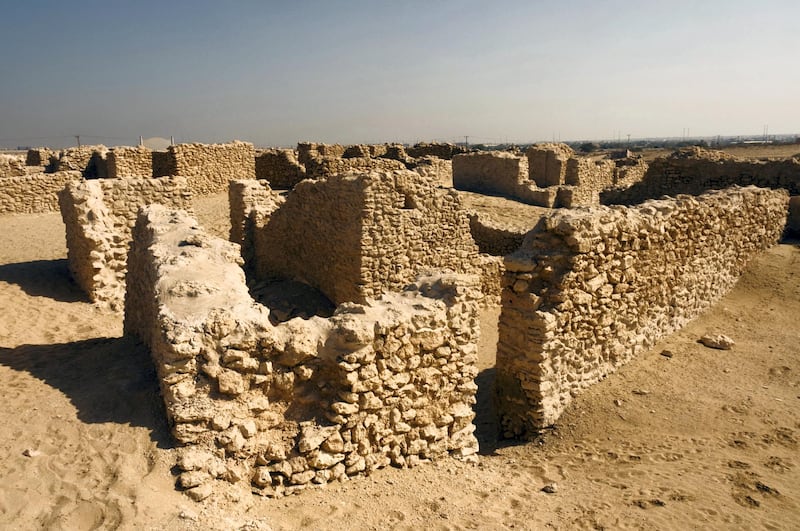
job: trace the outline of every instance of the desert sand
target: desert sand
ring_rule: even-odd
[[[498,310],[490,307],[483,312],[477,419],[481,453],[478,465],[446,460],[406,470],[384,469],[371,475],[273,501],[242,491],[196,503],[175,489],[174,451],[148,352],[122,335],[122,316],[94,307],[68,277],[63,225],[58,213],[0,217],[0,426],[0,529],[567,529],[580,528],[695,529],[699,528],[792,529],[800,523],[800,331],[800,246],[784,242],[753,261],[733,291],[706,314],[579,396],[556,426],[534,441],[497,441],[491,405],[491,390]],[[196,200],[196,212],[203,226],[220,235],[227,235],[227,197],[220,195]],[[724,333],[737,342],[731,351],[712,350],[696,342],[705,333]],[[514,217],[502,200],[474,200],[472,207],[490,209],[498,218]]]

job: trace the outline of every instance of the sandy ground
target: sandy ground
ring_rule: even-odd
[[[369,476],[273,501],[244,493],[195,504],[174,488],[174,452],[147,352],[122,336],[121,316],[95,309],[68,278],[62,223],[58,214],[0,217],[0,426],[0,529],[473,529],[674,528],[796,529],[800,520],[800,361],[798,321],[800,314],[800,248],[785,243],[754,260],[736,288],[708,313],[577,398],[558,425],[535,442],[497,442],[490,398],[498,310],[490,308],[483,313],[477,425],[482,449],[478,466],[447,460],[409,470],[386,469]],[[197,201],[198,218],[221,235],[228,231],[224,195]],[[696,340],[706,332],[725,333],[738,342],[732,351],[715,351],[699,345]],[[542,493],[543,486],[556,483],[556,493]]]

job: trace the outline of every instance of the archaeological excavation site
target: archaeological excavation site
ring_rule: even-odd
[[[685,148],[649,161],[630,153],[620,158],[582,156],[563,143],[536,144],[523,151],[478,151],[451,144],[343,146],[304,142],[293,148],[257,149],[250,143],[236,141],[225,144],[176,144],[161,152],[137,147],[84,146],[62,150],[30,149],[25,157],[0,160],[0,214],[6,216],[60,213],[67,251],[65,283],[74,284],[99,313],[121,320],[124,339],[144,350],[161,402],[158,411],[168,426],[174,488],[199,503],[238,489],[275,499],[391,467],[405,469],[455,460],[482,466],[504,444],[531,444],[553,430],[581,395],[705,313],[730,292],[753,259],[800,230],[800,157],[772,160],[745,159],[702,148]],[[206,213],[212,201],[224,215],[212,221]]]

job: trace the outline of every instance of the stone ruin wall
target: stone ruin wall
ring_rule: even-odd
[[[575,157],[575,153],[568,145],[560,143],[542,143],[530,147],[525,153],[528,160],[529,175],[528,176],[531,181],[535,182],[538,187],[544,188],[566,184],[567,166],[569,160]]]
[[[28,149],[26,156],[25,164],[28,166],[39,166],[46,167],[50,165],[57,156],[57,152],[47,147],[38,147],[34,148]]]
[[[521,245],[530,228],[515,227],[491,219],[479,212],[471,212],[468,214],[470,231],[473,238],[481,253],[502,257],[517,250]]]
[[[149,347],[156,366],[170,424],[175,438],[185,445],[178,460],[179,484],[195,500],[203,499],[230,482],[266,496],[289,495],[313,485],[364,474],[389,465],[408,467],[443,457],[472,458],[478,447],[473,425],[477,367],[477,306],[473,299],[481,296],[470,276],[439,276],[420,279],[404,293],[389,294],[366,305],[345,304],[330,318],[295,319],[273,327],[266,309],[249,298],[237,245],[206,235],[188,215],[155,205],[143,209],[136,226],[130,258],[124,332],[138,337]]]
[[[153,166],[153,152],[148,148],[143,146],[127,147],[129,146],[112,147],[107,154],[108,178],[151,177],[154,175]]]
[[[514,254],[506,257],[498,344],[496,389],[503,434],[508,437],[524,436],[554,423],[575,394],[601,379],[634,356],[652,346],[660,338],[685,325],[730,290],[752,256],[779,241],[786,219],[788,196],[784,190],[736,187],[695,197],[682,195],[675,199],[652,200],[634,207],[598,207],[577,211],[562,211],[543,219]]]
[[[253,238],[257,227],[262,227],[268,222],[270,215],[285,202],[284,197],[273,191],[266,180],[239,180],[230,182],[228,195],[231,226],[229,240],[241,246],[241,254],[245,264],[250,272],[255,265],[255,245]]]
[[[441,186],[453,188],[453,180],[452,161],[431,156],[425,156],[416,159],[413,170],[426,178],[431,178]]]
[[[788,214],[786,229],[787,233],[796,237],[800,237],[800,196],[791,196],[789,203],[789,216]]]
[[[0,214],[23,214],[53,212],[58,211],[58,193],[70,182],[83,180],[80,171],[65,171],[63,172],[33,174],[17,177],[11,177],[0,179]]]
[[[732,185],[746,186],[751,185],[769,188],[782,188],[788,190],[791,195],[800,195],[800,158],[771,161],[744,160],[719,151],[708,150],[695,147],[680,150],[666,157],[662,157],[653,161],[640,181],[627,188],[610,190],[601,194],[602,204],[636,204],[651,198],[656,198],[666,195],[687,194],[698,195],[708,190],[725,188]]]
[[[140,206],[157,203],[192,211],[192,195],[187,186],[186,179],[181,177],[167,177],[158,179],[145,178],[108,179],[70,182],[59,194],[59,204],[66,231],[69,269],[76,282],[88,295],[93,302],[105,304],[112,308],[121,310],[124,296],[128,249],[131,239],[131,233]]]
[[[25,161],[20,157],[0,153],[0,178],[16,177],[23,176],[27,174]]]
[[[209,195],[227,191],[229,182],[234,180],[255,178],[255,151],[252,144],[244,142],[235,141],[227,144],[179,144],[168,147],[168,171],[170,175],[179,175],[187,178],[188,185],[195,195]]]
[[[452,160],[452,172],[454,189],[505,196],[525,203],[548,207],[555,207],[558,191],[557,187],[540,188],[533,182],[528,179],[528,162],[526,158],[517,156],[509,152],[497,151],[486,151],[455,155]]]
[[[336,174],[314,181],[303,181],[287,196],[285,204],[264,219],[253,236],[256,274],[261,278],[285,278],[301,281],[320,290],[335,303],[348,301],[361,302],[387,291],[399,291],[424,269],[448,269],[460,272],[479,273],[480,264],[477,248],[469,235],[468,221],[455,191],[438,189],[433,181],[408,170],[403,171]]]
[[[453,156],[459,154],[467,152],[467,148],[450,143],[419,143],[406,149],[407,155],[412,158],[435,157],[444,160],[451,160]]]
[[[255,179],[268,181],[271,188],[278,189],[292,189],[297,183],[306,178],[306,168],[299,162],[294,149],[278,149],[257,150],[255,157]]]
[[[108,177],[107,157],[108,149],[105,145],[85,145],[87,146],[71,147],[60,151],[54,165],[54,171],[80,171],[85,179],[100,179]]]

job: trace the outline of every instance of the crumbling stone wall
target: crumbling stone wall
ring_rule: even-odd
[[[67,148],[59,152],[58,157],[54,165],[54,171],[80,171],[85,179],[89,179],[108,178],[107,158],[108,148],[103,145],[87,145],[85,146]]]
[[[156,205],[143,208],[136,226],[130,258],[124,332],[138,337],[151,349],[174,437],[186,446],[178,460],[179,484],[196,500],[210,495],[218,479],[249,485],[264,496],[280,496],[334,480],[367,473],[390,464],[404,467],[447,456],[468,458],[477,452],[472,409],[475,399],[477,308],[473,298],[481,296],[468,276],[423,277],[402,294],[389,294],[365,305],[345,304],[330,318],[295,319],[273,327],[267,309],[253,302],[248,293],[236,245],[205,234],[189,216]]]
[[[561,211],[543,219],[525,239],[520,249],[506,257],[498,345],[496,386],[499,416],[504,436],[521,436],[554,423],[574,394],[601,379],[665,335],[685,325],[720,298],[732,287],[751,257],[779,240],[786,221],[788,194],[783,190],[736,187],[701,195],[649,201],[634,207],[597,207],[575,211]]]
[[[789,211],[786,228],[787,233],[796,237],[800,236],[800,196],[791,196],[789,203]]]
[[[396,160],[381,158],[323,158],[311,163],[307,168],[307,173],[310,178],[320,178],[324,176],[355,171],[366,171],[375,170],[380,171],[403,170],[407,167],[401,162]]]
[[[46,167],[51,164],[51,159],[56,159],[56,152],[50,148],[44,147],[38,147],[36,148],[32,148],[27,151],[25,164],[28,166],[41,166]]]
[[[298,158],[299,162],[308,168],[309,164],[313,163],[314,159],[329,158],[340,158],[345,154],[346,147],[339,144],[335,144],[331,145],[327,144],[311,142],[300,142],[297,146]]]
[[[448,269],[460,272],[477,273],[478,251],[469,234],[468,221],[456,192],[438,188],[432,179],[407,170],[389,172],[354,173],[330,175],[315,181],[302,181],[287,195],[285,204],[262,218],[253,235],[256,274],[262,278],[276,277],[301,281],[318,289],[336,303],[348,301],[362,302],[388,291],[399,291],[425,269]]]
[[[76,282],[89,296],[92,301],[109,305],[113,309],[121,309],[124,295],[128,248],[131,238],[131,231],[140,207],[147,204],[160,203],[176,208],[191,210],[192,198],[185,179],[181,177],[168,177],[159,179],[145,178],[108,179],[70,182],[59,194],[59,204],[66,231],[69,269]]]
[[[708,190],[724,188],[733,185],[752,185],[770,188],[783,188],[793,195],[800,195],[800,158],[771,161],[747,160],[738,158],[720,151],[709,150],[697,147],[680,149],[667,157],[659,158],[651,162],[643,178],[628,188],[609,190],[601,194],[601,201],[605,204],[636,204],[650,198],[656,198],[665,195],[687,194],[698,195]]]
[[[187,178],[188,185],[195,195],[208,195],[227,191],[230,180],[255,179],[255,150],[251,143],[235,141],[227,144],[202,144],[194,143],[169,146],[167,151],[169,159],[168,170],[170,175],[179,175]]]
[[[504,256],[517,250],[521,245],[526,234],[530,231],[530,227],[524,228],[499,222],[477,212],[470,212],[468,216],[471,234],[481,253],[497,256]]]
[[[558,187],[540,188],[533,182],[528,179],[527,159],[505,151],[485,151],[455,155],[452,160],[453,186],[457,189],[506,196],[526,203],[548,207],[556,206]]]
[[[297,183],[306,178],[306,171],[304,166],[299,163],[295,151],[291,149],[268,149],[266,150],[257,150],[255,158],[255,175],[256,179],[262,179],[268,181],[271,187],[275,189],[292,189]]]
[[[542,188],[566,184],[567,166],[569,160],[575,157],[575,153],[568,145],[560,143],[542,143],[530,147],[525,153],[528,160],[529,179]]]
[[[27,174],[25,161],[20,157],[13,156],[0,153],[0,178],[23,176]]]
[[[284,198],[272,190],[267,182],[263,180],[237,180],[231,182],[229,188],[229,201],[231,226],[230,235],[230,241],[240,245],[242,256],[246,264],[253,267],[255,258],[253,236],[255,229],[264,225],[268,222],[270,216],[278,207],[284,203]]]
[[[149,148],[142,146],[131,147],[127,146],[118,146],[110,149],[107,154],[108,177],[113,179],[127,177],[149,177],[153,176],[153,153]]]
[[[415,158],[430,157],[434,157],[446,160],[451,160],[454,155],[467,152],[467,148],[450,143],[440,143],[435,142],[431,143],[418,143],[406,150],[408,156]]]
[[[429,177],[441,185],[447,187],[453,187],[453,178],[452,161],[438,158],[433,156],[425,156],[417,159],[412,169],[416,172],[425,177]]]
[[[69,182],[82,180],[81,173],[76,171],[32,174],[16,177],[11,177],[0,179],[0,214],[23,214],[53,212],[58,211],[58,194]]]

